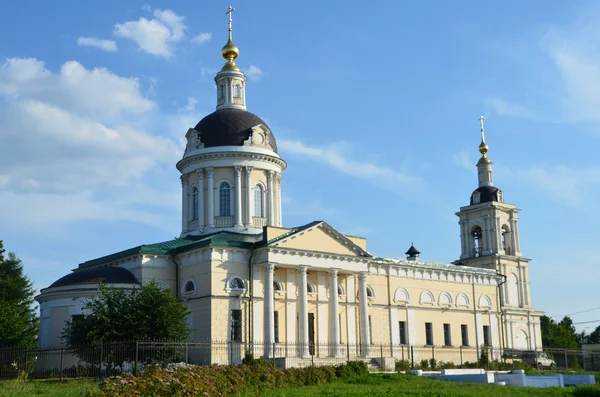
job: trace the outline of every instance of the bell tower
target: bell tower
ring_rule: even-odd
[[[454,263],[461,265],[492,269],[507,277],[505,292],[502,298],[502,304],[517,307],[526,307],[530,306],[528,267],[529,259],[522,256],[519,237],[518,215],[520,211],[512,204],[505,203],[503,191],[493,184],[492,162],[487,155],[489,149],[485,140],[484,129],[484,117],[480,116],[481,143],[478,148],[481,156],[477,163],[478,175],[478,187],[472,192],[469,205],[462,207],[456,214],[459,218],[461,241],[461,251],[460,260]]]
[[[477,163],[478,175],[478,186],[471,195],[469,205],[461,207],[456,214],[459,218],[461,242],[461,251],[460,260],[453,262],[457,265],[492,269],[505,278],[498,286],[503,328],[503,345],[507,348],[523,350],[536,350],[542,347],[540,327],[540,317],[543,313],[533,308],[531,304],[528,266],[530,259],[523,257],[520,246],[518,216],[520,210],[504,201],[504,193],[493,182],[492,163],[487,154],[489,149],[484,136],[484,117],[480,116],[481,143],[478,148],[481,156]]]

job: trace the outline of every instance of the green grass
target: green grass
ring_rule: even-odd
[[[92,379],[77,379],[64,381],[52,380],[14,380],[0,381],[0,397],[27,397],[31,396],[70,397],[80,396],[82,391],[97,387],[98,382]]]
[[[372,374],[349,382],[338,382],[330,384],[291,389],[283,389],[265,392],[260,395],[267,397],[294,397],[298,396],[307,397],[360,396],[370,397],[421,396],[441,397],[450,396],[454,397],[467,396],[487,397],[502,396],[518,397],[523,396],[542,396],[546,397],[561,396],[586,397],[600,396],[600,386],[574,388],[546,388],[542,389],[452,382],[435,380],[409,375],[386,374],[382,375]]]

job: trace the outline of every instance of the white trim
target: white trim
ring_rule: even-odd
[[[456,298],[456,307],[469,307],[470,305],[470,301],[468,296],[464,293],[459,293]],[[466,305],[459,302],[461,298],[465,300],[466,301]]]
[[[451,295],[448,292],[444,291],[442,292],[441,292],[438,298],[438,305],[443,306],[450,306],[453,304],[453,300]],[[442,297],[446,297],[448,300],[448,302],[442,302]]]
[[[410,296],[407,290],[403,288],[397,288],[394,294],[394,302],[409,303],[410,301]],[[401,293],[404,294],[404,297],[398,295]]]
[[[427,290],[422,291],[422,292],[420,296],[419,303],[422,304],[435,305],[436,301],[435,302],[435,298],[431,291]],[[425,296],[427,296],[429,297],[431,301],[428,301],[424,300]]]
[[[486,295],[484,294],[479,297],[478,306],[480,308],[491,308],[492,306],[492,302],[490,298]]]
[[[368,284],[366,288],[367,290],[367,298],[370,300],[375,300],[376,297],[374,289],[369,285]],[[371,295],[369,297],[369,290]]]
[[[264,184],[260,181],[255,183],[252,186],[252,213],[254,217],[260,217],[265,218],[267,213],[266,208],[266,194],[267,190]],[[256,214],[256,201],[255,190],[257,186],[260,186],[262,190],[262,213],[260,216]]]
[[[182,288],[181,293],[182,295],[186,295],[193,294],[197,292],[196,283],[193,277],[187,277],[182,284]],[[189,282],[191,282],[193,285],[193,290],[189,291],[186,291],[186,287]]]
[[[236,293],[244,294],[248,289],[248,284],[246,279],[242,276],[238,274],[231,274],[227,279],[225,283],[225,286],[224,290],[229,293],[233,292]],[[235,279],[239,279],[242,281],[243,287],[244,288],[231,288],[230,286],[230,282]]]

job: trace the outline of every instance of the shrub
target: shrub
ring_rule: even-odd
[[[424,359],[420,361],[420,368],[424,370],[429,368],[429,360],[425,359]]]
[[[281,370],[273,367],[263,360],[255,360],[249,357],[247,361],[253,364],[236,366],[178,366],[166,368],[156,365],[146,366],[137,377],[130,374],[123,374],[106,379],[101,386],[100,390],[89,390],[82,395],[89,397],[154,396],[197,396],[214,397],[226,395],[239,395],[247,391],[256,394],[261,395],[264,390],[307,385],[315,385],[331,382],[342,378],[354,381],[359,377],[368,373],[366,364],[362,361],[350,362],[346,365],[318,367],[294,368],[286,370]]]
[[[437,366],[437,362],[435,358],[431,358],[429,361],[430,366],[432,370],[435,370]]]
[[[411,367],[411,365],[409,361],[407,360],[396,360],[395,363],[395,370],[398,371],[405,371],[410,369]]]

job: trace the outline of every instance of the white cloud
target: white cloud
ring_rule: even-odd
[[[114,26],[113,34],[117,37],[134,40],[141,50],[150,54],[162,56],[168,58],[174,54],[176,44],[184,38],[187,27],[183,22],[185,18],[176,14],[171,10],[163,10],[158,9],[154,10],[154,19],[149,20],[143,17],[136,21],[128,21]]]
[[[42,224],[47,225],[78,220],[95,219],[135,221],[165,227],[164,211],[156,213],[146,207],[173,209],[177,206],[176,190],[153,189],[146,182],[146,175],[156,173],[179,158],[181,151],[176,141],[144,132],[136,123],[141,114],[148,118],[157,105],[142,96],[138,80],[118,76],[105,69],[87,69],[75,61],[66,62],[57,73],[50,71],[39,60],[14,58],[6,61],[0,68],[0,96],[4,97],[0,105],[0,147],[8,148],[0,158],[0,218],[9,224],[23,227]]]
[[[313,147],[305,145],[303,142],[295,140],[278,140],[279,149],[301,155],[312,160],[324,163],[339,171],[361,179],[365,179],[382,185],[389,188],[394,189],[403,184],[409,183],[413,184],[421,182],[420,178],[410,176],[402,172],[384,167],[365,161],[357,160],[355,155],[352,154],[347,144],[343,142],[327,147]]]
[[[484,105],[492,110],[496,113],[502,116],[507,116],[521,118],[533,118],[534,116],[531,111],[530,111],[523,106],[498,97],[489,97],[484,99]]]
[[[468,152],[465,149],[453,155],[453,161],[458,165],[472,173],[477,175],[476,168],[476,161],[472,159]]]
[[[115,52],[118,48],[116,42],[112,40],[101,39],[93,37],[79,37],[77,40],[77,44],[80,46],[85,46],[98,48],[108,52]]]
[[[202,33],[195,36],[190,40],[193,42],[193,43],[201,45],[211,40],[212,38],[212,33],[206,32],[208,33]]]
[[[508,173],[520,179],[524,182],[542,189],[549,193],[549,197],[553,200],[561,204],[572,207],[580,207],[589,202],[585,199],[590,196],[586,193],[592,186],[600,181],[600,167],[593,167],[581,169],[575,169],[562,165],[556,165],[552,166],[544,165],[538,165],[526,170],[520,170],[516,172],[508,170]]]
[[[260,68],[252,64],[251,64],[249,68],[245,70],[245,73],[248,78],[252,80],[259,80],[263,73]]]

